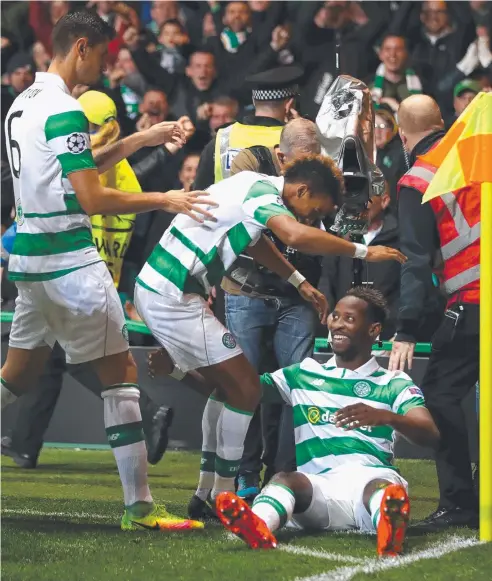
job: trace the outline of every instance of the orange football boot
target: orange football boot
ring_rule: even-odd
[[[267,527],[266,523],[253,512],[246,501],[231,492],[222,492],[216,498],[216,511],[219,518],[226,528],[231,532],[246,542],[251,548],[256,549],[260,548],[265,549],[276,548],[277,543],[276,539]]]
[[[410,504],[407,492],[403,486],[398,484],[392,484],[385,488],[380,507],[380,519],[377,528],[377,552],[379,556],[397,556],[402,553],[404,541],[410,513]]]

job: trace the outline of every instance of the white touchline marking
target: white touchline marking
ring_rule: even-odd
[[[340,554],[310,549],[306,547],[291,545],[281,545],[277,548],[284,552],[290,553],[298,555],[307,556],[315,558],[346,562],[346,563],[361,564],[366,563],[366,559]]]
[[[111,516],[103,515],[92,513],[82,513],[60,512],[46,512],[28,509],[13,509],[5,508],[1,510],[1,514],[6,515],[10,514],[15,515],[31,516],[52,517],[97,520],[111,520],[115,518],[115,515]]]
[[[362,564],[351,567],[342,567],[328,572],[313,576],[301,578],[297,578],[296,581],[350,581],[357,574],[362,573],[371,574],[389,569],[402,567],[421,560],[438,558],[446,554],[470,547],[484,544],[484,541],[480,541],[474,538],[469,538],[456,536],[452,536],[442,542],[432,545],[426,549],[400,557],[383,559],[368,559]]]
[[[306,547],[294,545],[281,544],[276,548],[280,551],[298,555],[307,556],[322,559],[337,561],[355,564],[362,564],[366,562],[366,559],[354,557],[347,555],[332,553],[310,549]],[[241,541],[238,537],[229,531],[225,531],[225,539],[229,541]]]

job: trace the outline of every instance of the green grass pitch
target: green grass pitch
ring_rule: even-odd
[[[118,527],[121,510],[121,492],[115,465],[110,451],[83,451],[47,449],[41,455],[39,469],[30,471],[17,468],[9,458],[2,461],[2,581],[167,581],[211,580],[216,581],[346,581],[363,579],[437,581],[469,580],[488,581],[492,580],[492,545],[479,545],[474,531],[462,530],[424,536],[409,535],[404,559],[390,563],[375,559],[375,537],[352,533],[299,535],[285,531],[278,534],[281,549],[265,552],[250,551],[242,542],[234,540],[218,525],[208,525],[204,531],[168,534],[145,531],[124,534]],[[198,454],[169,452],[157,467],[150,467],[150,480],[154,498],[165,503],[170,511],[183,515],[196,483],[199,460]],[[437,489],[434,464],[426,461],[399,461],[402,472],[410,483],[413,519],[419,519],[435,509]]]

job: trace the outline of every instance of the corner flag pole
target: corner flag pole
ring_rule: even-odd
[[[481,218],[480,269],[480,368],[479,391],[479,424],[480,428],[479,447],[479,477],[480,499],[480,541],[492,541],[492,182],[488,182],[481,185]]]

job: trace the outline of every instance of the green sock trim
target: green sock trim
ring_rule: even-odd
[[[215,462],[215,473],[222,477],[227,478],[235,478],[238,472],[241,461],[241,459],[235,460],[227,460],[223,459],[216,455]]]
[[[225,408],[226,408],[233,412],[249,416],[253,416],[254,414],[254,412],[250,412],[243,410],[238,409],[233,407],[226,403],[224,403]]]
[[[372,520],[374,528],[377,529],[378,522],[378,518],[380,513],[380,509],[378,508],[372,517]]]
[[[284,506],[276,499],[272,497],[265,494],[261,494],[257,496],[253,504],[253,508],[261,503],[265,503],[270,505],[277,512],[279,516],[280,522],[279,528],[283,527],[286,523],[287,519],[287,512]]]
[[[285,490],[290,494],[291,494],[294,499],[295,499],[295,496],[293,492],[290,488],[283,484],[275,482],[268,484],[268,487],[273,486],[275,486],[281,488]]]
[[[369,499],[368,505],[370,509],[370,507],[374,496],[384,490],[389,484],[390,483],[379,486],[373,493],[372,493]],[[377,520],[379,516],[380,512],[380,508],[378,505],[378,507],[374,514],[371,518],[372,518],[373,525],[376,530],[377,528]]]
[[[208,472],[212,473],[215,472],[216,452],[202,451],[201,456],[200,468],[200,472]]]
[[[19,398],[22,394],[22,392],[20,392],[10,383],[3,379],[3,377],[0,377],[0,381],[3,387],[9,391],[14,395]]]
[[[106,433],[109,443],[112,448],[115,448],[129,445],[144,441],[144,434],[142,428],[142,421],[134,422],[125,424],[117,425],[106,428]]]

